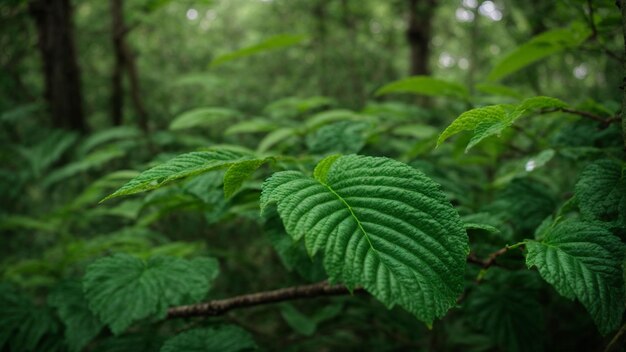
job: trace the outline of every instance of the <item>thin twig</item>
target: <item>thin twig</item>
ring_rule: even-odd
[[[623,348],[626,343],[626,324],[624,324],[612,339],[609,343],[604,351],[605,352],[614,352],[618,351],[622,348]]]
[[[345,286],[339,285],[331,285],[326,281],[313,284],[291,287],[242,295],[225,299],[215,300],[203,303],[175,307],[168,309],[168,318],[203,316],[219,316],[231,310],[239,308],[255,306],[304,298],[312,298],[326,296],[344,295],[351,293]],[[356,287],[352,293],[360,293],[364,290]]]
[[[620,121],[621,119],[620,117],[616,116],[606,118],[589,112],[583,111],[567,108],[559,108],[555,109],[544,110],[540,112],[542,113],[563,112],[587,118],[595,121],[601,123],[603,127],[607,127],[612,123]]]

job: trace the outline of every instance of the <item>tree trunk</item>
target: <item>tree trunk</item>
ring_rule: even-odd
[[[115,60],[112,74],[111,101],[111,121],[114,126],[121,125],[123,120],[123,71],[124,67],[123,40],[125,33],[123,18],[122,0],[111,0],[110,5],[111,10],[112,26],[111,30]]]
[[[84,131],[88,130],[84,118],[79,67],[77,61],[73,34],[72,13],[70,0],[35,0],[29,3],[29,11],[36,23],[38,38],[38,46],[42,57],[45,85],[44,95],[49,107],[55,127]]]
[[[111,105],[111,117],[114,125],[119,125],[123,120],[123,74],[124,69],[128,75],[132,103],[136,114],[138,124],[144,132],[148,132],[149,128],[148,123],[148,114],[142,99],[139,81],[139,76],[135,58],[125,38],[130,30],[124,23],[123,0],[111,0],[112,31],[112,37],[115,56],[115,65],[113,69],[112,80]]]
[[[428,75],[430,72],[429,67],[430,45],[430,41],[432,29],[432,18],[436,4],[436,0],[408,0],[408,24],[406,34],[408,43],[410,47],[410,75]]]

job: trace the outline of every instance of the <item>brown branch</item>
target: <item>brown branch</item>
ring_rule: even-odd
[[[544,110],[540,112],[543,113],[562,112],[580,116],[589,119],[596,121],[600,123],[605,127],[613,123],[620,121],[622,119],[618,116],[610,117],[606,118],[589,112],[583,111],[567,108],[559,108],[555,109]]]
[[[487,259],[481,259],[476,257],[474,253],[470,253],[467,259],[468,263],[474,264],[478,265],[482,267],[482,269],[487,269],[496,264],[497,258],[509,251],[509,247],[504,247],[488,255]]]
[[[168,310],[168,318],[203,316],[218,316],[234,309],[262,305],[304,298],[313,298],[317,297],[343,295],[352,293],[344,285],[331,285],[326,281],[313,284],[291,287],[242,295],[224,299],[210,301],[198,304],[174,307]],[[353,293],[359,293],[364,292],[363,288],[355,288]]]
[[[609,343],[604,351],[605,352],[614,352],[618,351],[623,347],[626,342],[626,324],[624,324],[612,339]]]

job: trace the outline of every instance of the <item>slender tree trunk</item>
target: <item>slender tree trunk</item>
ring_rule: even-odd
[[[127,35],[130,31],[124,21],[123,0],[111,0],[110,3],[112,22],[112,27],[111,31],[115,57],[115,62],[112,75],[111,110],[111,117],[113,125],[118,125],[122,123],[123,119],[123,73],[126,72],[128,76],[132,104],[137,116],[137,122],[141,129],[145,132],[149,131],[148,118],[148,114],[142,99],[140,86],[138,69],[136,63],[135,57],[126,40]]]
[[[70,129],[81,131],[87,131],[87,126],[84,117],[79,68],[77,60],[73,34],[72,11],[70,0],[34,0],[29,3],[29,11],[36,25],[38,37],[38,46],[42,57],[45,83],[45,90],[44,95],[49,107],[55,127]]]
[[[436,0],[408,0],[408,24],[406,34],[407,40],[410,47],[410,75],[429,75],[430,40],[432,29],[432,18],[436,4]]]
[[[123,80],[124,58],[122,47],[123,40],[125,33],[123,18],[122,0],[111,0],[110,3],[112,23],[112,27],[111,30],[115,60],[112,74],[111,101],[111,121],[114,126],[121,125],[123,120]]]
[[[326,73],[327,60],[326,55],[326,34],[327,30],[326,25],[326,4],[327,0],[317,0],[313,9],[313,14],[316,20],[317,43],[318,67],[318,84],[321,95],[328,95],[328,87]]]

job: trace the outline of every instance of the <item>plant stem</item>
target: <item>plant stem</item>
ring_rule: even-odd
[[[622,121],[621,123],[622,127],[622,136],[624,143],[624,149],[626,149],[626,60],[622,59],[623,71],[623,76],[624,74],[622,85],[623,94],[622,99],[622,109],[621,113]],[[626,58],[626,0],[621,0],[620,5],[622,17],[622,26],[624,41],[624,54]]]
[[[352,291],[342,285],[331,285],[326,281],[313,284],[291,287],[242,295],[225,299],[215,300],[198,304],[173,307],[168,310],[168,318],[203,316],[219,316],[233,309],[262,305],[304,298],[312,298],[326,296],[342,295],[363,292],[363,288],[357,288]]]

